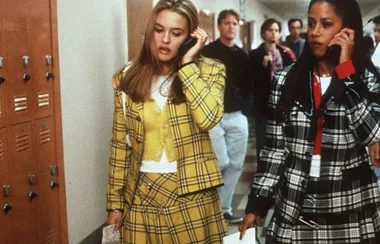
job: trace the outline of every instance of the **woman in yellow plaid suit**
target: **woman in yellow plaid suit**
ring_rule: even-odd
[[[224,183],[211,146],[208,131],[219,122],[223,114],[223,102],[225,75],[225,68],[221,63],[199,56],[199,52],[206,42],[207,33],[198,27],[199,22],[196,8],[190,0],[160,0],[155,6],[149,19],[141,52],[135,61],[115,74],[112,83],[115,94],[114,98],[115,108],[113,118],[113,134],[110,145],[109,177],[107,195],[108,224],[115,224],[116,231],[120,228],[122,243],[163,243],[167,244],[206,243],[221,243],[226,233],[226,229],[217,193],[215,188]]]

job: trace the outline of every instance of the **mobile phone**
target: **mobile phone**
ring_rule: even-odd
[[[335,66],[339,64],[339,60],[341,52],[341,47],[338,45],[336,44],[331,46],[327,49],[325,57],[326,57],[327,61],[328,61],[333,65]]]
[[[196,44],[197,40],[198,39],[191,37],[187,37],[189,38],[186,38],[184,42],[181,45],[178,52],[180,57],[181,57],[186,54],[188,50]]]

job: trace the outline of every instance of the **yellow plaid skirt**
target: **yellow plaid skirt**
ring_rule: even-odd
[[[133,202],[129,209],[124,213],[124,223],[122,233],[122,243],[133,244],[143,244],[147,243],[152,244],[211,244],[222,243],[222,239],[226,234],[226,228],[218,196],[216,189],[209,189],[204,191],[182,196],[177,196],[177,182],[175,173],[148,173],[140,172],[140,177],[139,182]]]

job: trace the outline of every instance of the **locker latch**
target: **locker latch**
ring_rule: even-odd
[[[29,65],[29,56],[23,56],[23,62],[25,67],[28,67]]]
[[[0,68],[3,68],[4,66],[4,61],[3,57],[0,57]]]
[[[9,197],[10,195],[10,186],[9,185],[5,185],[3,186],[4,192],[4,196]]]
[[[52,180],[50,186],[52,190],[60,185],[57,183],[53,180]]]
[[[25,72],[23,76],[23,79],[25,83],[29,81],[31,78],[31,76]]]
[[[52,73],[48,71],[47,70],[46,75],[47,80],[48,80],[52,78],[54,78],[54,77],[53,73]]]
[[[53,61],[51,56],[50,55],[46,55],[46,65],[48,66],[52,66],[52,61]]]
[[[51,174],[52,176],[57,175],[57,166],[56,165],[52,165],[50,168]]]
[[[31,191],[30,191],[28,195],[29,195],[29,199],[32,200],[37,197],[37,194],[35,192]]]
[[[12,210],[12,206],[8,204],[10,203],[6,202],[5,203],[3,208],[5,213],[7,213]]]
[[[29,184],[31,185],[35,185],[36,181],[35,183],[36,179],[36,178],[34,174],[30,174],[29,177]]]

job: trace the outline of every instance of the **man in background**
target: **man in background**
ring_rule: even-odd
[[[301,54],[306,40],[300,37],[302,31],[303,23],[301,19],[299,19],[293,18],[288,21],[288,27],[290,34],[291,35],[287,36],[286,41],[281,45],[283,45],[290,48],[296,56],[296,58],[298,58],[300,54]]]
[[[221,11],[218,17],[218,29],[221,37],[203,48],[202,53],[204,56],[216,59],[224,63],[226,67],[226,83],[224,101],[224,114],[221,121],[213,128],[209,132],[214,151],[220,164],[224,181],[224,186],[218,188],[219,195],[225,220],[229,223],[241,223],[242,217],[233,215],[231,205],[235,189],[241,174],[246,154],[248,141],[248,123],[247,118],[241,111],[249,111],[248,106],[252,84],[251,67],[248,55],[245,51],[237,46],[233,42],[239,27],[239,14],[235,11],[231,9]]]
[[[380,41],[380,15],[373,18],[375,19],[373,19],[374,25],[374,33],[375,47],[377,47]]]

